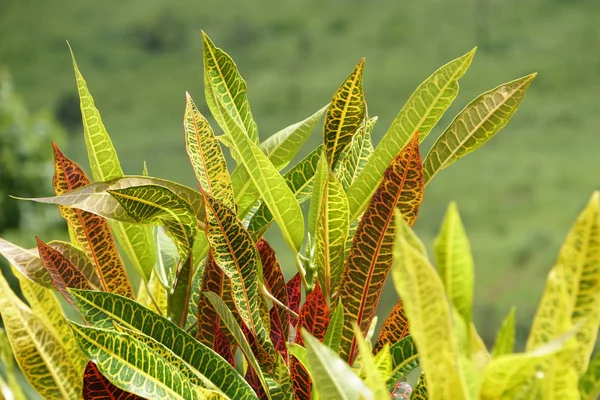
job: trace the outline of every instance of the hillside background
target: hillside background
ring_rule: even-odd
[[[471,241],[476,263],[476,323],[488,344],[512,304],[517,306],[518,334],[522,344],[546,278],[570,225],[594,189],[600,189],[600,1],[596,0],[397,0],[173,1],[141,0],[68,1],[0,0],[0,66],[10,71],[16,91],[31,110],[47,110],[64,128],[61,148],[87,168],[74,79],[65,40],[69,40],[121,158],[125,173],[139,174],[145,160],[152,175],[195,184],[183,144],[182,119],[186,89],[202,104],[201,28],[235,59],[249,87],[250,102],[262,138],[313,113],[327,102],[361,57],[366,57],[365,88],[370,116],[379,116],[373,140],[377,143],[407,98],[422,80],[444,63],[478,46],[474,63],[462,81],[459,97],[425,144],[425,151],[450,121],[474,96],[499,84],[535,71],[539,73],[516,116],[503,132],[483,148],[439,174],[428,189],[415,229],[430,248],[448,203],[456,199]],[[7,234],[25,245],[33,245],[35,220],[26,227]],[[273,239],[290,277],[294,270],[282,242]],[[389,289],[382,300],[381,313],[387,313],[397,296]],[[317,130],[300,155],[307,154],[321,139]],[[267,236],[278,238],[274,229]],[[10,193],[27,197],[27,192]]]

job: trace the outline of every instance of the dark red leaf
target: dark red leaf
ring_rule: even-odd
[[[105,377],[101,374],[94,363],[90,361],[87,365],[84,372],[83,383],[83,400],[144,400],[144,398],[120,389],[114,385]]]

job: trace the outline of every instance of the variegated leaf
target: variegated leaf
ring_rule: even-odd
[[[106,377],[102,375],[95,364],[91,360],[86,367],[83,378],[83,400],[143,400],[143,398],[134,394],[125,391],[112,384]]]
[[[409,322],[406,316],[402,300],[399,300],[394,306],[384,321],[380,331],[379,336],[373,350],[376,354],[386,344],[392,345],[401,340],[409,334]]]
[[[334,173],[342,185],[347,192],[351,185],[362,171],[366,165],[370,157],[374,150],[371,138],[372,132],[378,117],[373,117],[361,125],[353,136],[351,141],[339,156],[339,160],[334,169]]]

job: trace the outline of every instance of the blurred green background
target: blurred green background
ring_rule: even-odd
[[[25,196],[50,194],[50,145],[24,151],[44,134],[58,141],[67,154],[87,167],[75,83],[65,40],[69,40],[121,158],[125,173],[139,174],[145,160],[152,175],[195,184],[183,144],[182,119],[186,89],[190,92],[204,113],[200,29],[205,30],[215,42],[234,58],[249,86],[249,99],[262,139],[324,106],[361,57],[366,57],[365,88],[370,116],[379,116],[373,140],[377,143],[414,88],[441,65],[479,46],[473,65],[462,80],[459,97],[424,145],[423,153],[456,114],[476,95],[499,84],[535,71],[539,72],[519,112],[501,134],[483,148],[439,174],[427,190],[415,229],[430,248],[448,203],[456,199],[471,239],[476,265],[476,323],[488,344],[512,304],[517,306],[519,340],[522,344],[547,275],[570,225],[593,190],[599,189],[600,150],[600,2],[596,0],[436,0],[402,1],[394,0],[178,1],[138,0],[70,1],[0,0],[0,65],[10,72],[18,96],[0,97],[0,171],[0,181],[1,207],[18,207],[22,215],[14,226],[0,225],[1,236],[32,246],[34,233],[48,239],[65,228],[54,209],[18,206],[6,194]],[[26,104],[32,118],[15,135],[15,114],[6,111],[13,103]],[[11,186],[25,171],[39,168],[48,178],[43,184]],[[275,229],[269,233],[290,276],[294,268]],[[62,126],[42,134],[32,127],[37,118]],[[381,300],[382,315],[391,308],[397,296],[389,289]],[[300,155],[307,154],[321,139],[317,130]],[[7,156],[21,150],[24,155],[9,162]],[[43,109],[46,116],[33,117]]]

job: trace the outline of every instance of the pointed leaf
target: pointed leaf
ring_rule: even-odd
[[[435,243],[435,248],[438,274],[441,278],[449,298],[466,323],[470,325],[472,318],[474,279],[474,264],[468,239],[457,208],[453,201],[449,206],[440,231]]]
[[[468,53],[448,63],[435,72],[416,89],[394,120],[386,133],[379,143],[364,169],[351,186],[348,192],[350,211],[350,220],[356,219],[364,210],[376,189],[387,167],[400,151],[409,143],[415,132],[419,132],[419,140],[423,141],[430,131],[434,127],[458,94],[458,80],[462,77],[469,67],[475,52],[474,49]]]
[[[308,332],[304,331],[302,333],[307,351],[306,357],[311,373],[311,378],[314,380],[317,392],[321,398],[335,400],[373,399],[375,398],[372,392],[358,376],[353,372],[351,368],[326,346],[317,339],[313,338]]]
[[[230,364],[170,321],[131,300],[113,294],[102,292],[81,291],[71,289],[70,292],[85,320],[94,326],[107,329],[113,328],[113,321],[124,327],[141,332],[165,346],[195,369],[216,387],[233,399],[256,399],[255,394],[243,379]]]
[[[357,229],[340,281],[339,296],[345,308],[345,323],[341,346],[341,356],[352,363],[356,347],[351,323],[356,322],[365,335],[376,312],[383,287],[392,263],[392,250],[394,239],[394,210],[398,207],[409,226],[413,224],[419,209],[423,195],[423,178],[418,147],[418,135],[414,135],[413,139],[407,148],[396,157],[386,171],[377,191],[366,210]]]
[[[337,354],[339,350],[341,339],[342,331],[344,324],[344,309],[342,303],[339,301],[337,305],[331,314],[330,321],[328,328],[323,341],[324,344]]]
[[[59,206],[61,214],[65,219],[81,247],[89,259],[93,261],[103,289],[112,292],[133,298],[134,294],[125,267],[116,247],[110,227],[107,221],[101,217],[82,210]],[[89,179],[83,170],[74,162],[66,157],[55,144],[54,147],[54,160],[55,172],[53,178],[53,189],[58,196],[91,183]]]
[[[186,149],[197,179],[202,189],[203,190],[222,202],[231,209],[235,209],[234,195],[231,180],[227,168],[226,162],[219,144],[208,122],[198,109],[189,94],[186,93],[186,108],[184,122],[184,127],[186,143]]]
[[[395,287],[403,301],[406,314],[411,324],[410,328],[412,336],[418,347],[421,366],[428,379],[428,391],[432,399],[466,398],[467,389],[461,373],[457,357],[458,353],[458,345],[452,329],[452,311],[445,294],[443,283],[433,268],[421,253],[408,244],[402,235],[402,231],[398,230],[394,252],[394,264],[393,275]],[[401,215],[397,212],[396,221],[397,225],[403,223]]]
[[[346,192],[361,172],[362,172],[374,150],[371,138],[371,134],[378,117],[374,117],[362,123],[357,132],[352,136],[352,140],[339,156],[339,160],[334,169],[334,172],[342,185]]]
[[[143,398],[134,394],[123,391],[111,383],[107,378],[102,375],[94,363],[91,360],[87,365],[84,373],[83,382],[83,400],[143,400]]]
[[[510,312],[504,320],[500,329],[498,332],[494,346],[492,350],[492,356],[496,357],[513,353],[514,352],[515,336],[515,320],[516,310],[513,306]]]
[[[464,156],[480,147],[503,128],[507,124],[519,107],[526,91],[537,74],[532,74],[501,85],[479,96],[463,109],[432,146],[423,163],[426,184],[440,171]]]
[[[365,114],[365,103],[363,91],[363,78],[364,58],[358,64],[352,73],[338,89],[334,95],[326,113],[324,126],[323,139],[328,165],[332,168],[336,163],[340,154],[350,142],[354,133],[363,122]]]
[[[381,328],[377,342],[373,350],[376,353],[386,344],[392,345],[409,335],[409,322],[406,316],[402,300],[399,300],[388,315]]]

